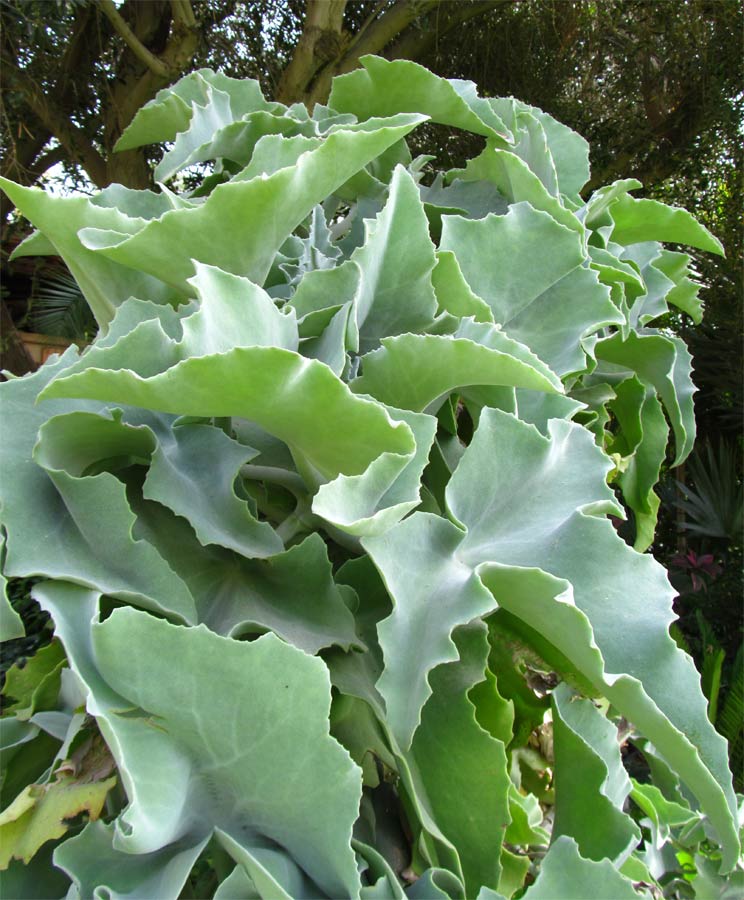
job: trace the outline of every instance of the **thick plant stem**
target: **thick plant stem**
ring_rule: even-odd
[[[241,468],[240,473],[243,478],[254,481],[265,481],[282,486],[288,490],[300,501],[308,498],[308,490],[302,478],[296,473],[277,467],[262,466],[247,464]]]

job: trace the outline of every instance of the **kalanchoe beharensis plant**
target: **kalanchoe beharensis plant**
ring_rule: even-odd
[[[685,254],[662,248],[667,241],[721,253],[721,245],[685,211],[631,196],[639,182],[623,180],[581,199],[589,173],[586,141],[543,112],[513,99],[481,99],[471,83],[443,79],[410,62],[365,58],[363,69],[336,79],[327,107],[266,102],[256,83],[199,70],[161,93],[138,113],[118,147],[170,142],[156,173],[158,193],[112,186],[91,197],[58,197],[3,181],[3,190],[37,229],[17,253],[62,255],[97,318],[100,336],[82,355],[73,348],[29,376],[2,384],[2,500],[4,577],[37,579],[32,595],[54,620],[55,640],[8,676],[3,726],[4,802],[0,822],[3,896],[286,898],[512,898],[704,896],[738,882],[739,826],[724,740],[712,729],[694,665],[669,636],[673,593],[664,570],[649,554],[659,502],[654,490],[671,431],[679,462],[695,440],[690,357],[682,340],[651,324],[673,304],[698,322],[702,312]],[[476,133],[485,148],[462,169],[432,174],[430,158],[411,159],[405,137],[426,120]],[[199,163],[208,172],[198,190],[178,193],[180,171]],[[619,537],[609,517],[625,517],[624,506],[634,511],[635,549]],[[5,638],[20,636],[20,620],[7,601],[1,610]]]

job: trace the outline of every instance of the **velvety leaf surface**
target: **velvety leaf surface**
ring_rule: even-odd
[[[614,364],[636,374],[646,384],[653,386],[663,403],[675,434],[676,454],[674,465],[678,465],[690,454],[695,438],[695,426],[693,396],[696,389],[691,378],[692,359],[683,341],[678,338],[657,333],[643,334],[630,333],[625,340],[618,334],[598,342],[595,351],[597,358]]]
[[[7,594],[7,580],[2,572],[2,567],[0,564],[0,638],[5,641],[24,637],[25,631],[21,617],[13,607]],[[5,534],[0,531],[0,562],[5,558]]]
[[[204,837],[196,842],[184,840],[149,854],[136,854],[128,853],[114,847],[115,826],[98,821],[87,824],[82,832],[66,841],[55,850],[54,863],[69,875],[74,884],[68,900],[82,900],[104,896],[116,900],[136,900],[144,897],[163,898],[178,897],[195,861],[209,839]]]
[[[63,357],[22,379],[14,379],[2,385],[3,401],[0,407],[5,438],[0,445],[0,493],[3,499],[3,521],[8,529],[5,574],[23,577],[38,575],[68,579],[143,606],[173,614],[185,621],[193,621],[195,611],[192,598],[186,587],[151,546],[134,540],[131,535],[134,518],[126,499],[124,486],[108,471],[89,477],[77,477],[53,466],[46,470],[35,462],[32,454],[39,430],[52,415],[77,409],[99,413],[101,404],[86,402],[63,404],[55,401],[35,404],[38,392],[76,358],[70,349]],[[95,555],[88,552],[91,545],[98,547]],[[37,452],[44,458],[44,441]],[[44,555],[37,552],[41,542],[45,549]]]
[[[243,869],[251,880],[260,897],[275,897],[279,900],[291,900],[295,897],[309,897],[322,896],[324,892],[299,866],[286,852],[269,841],[253,840],[250,847],[237,841],[228,833],[220,829],[216,829],[215,833],[219,842]]]
[[[118,151],[156,142],[174,140],[178,133],[187,130],[196,106],[204,106],[211,91],[215,89],[229,96],[232,115],[237,118],[253,110],[275,109],[280,105],[267,102],[263,96],[258,82],[252,79],[235,79],[208,69],[199,69],[188,74],[173,85],[158,92],[154,98],[142,107],[120,137],[116,145]]]
[[[383,452],[410,452],[413,448],[412,436],[406,424],[393,422],[380,406],[352,395],[325,365],[314,360],[307,360],[289,351],[272,347],[237,348],[215,356],[186,359],[161,374],[144,379],[127,370],[110,371],[93,369],[56,381],[48,387],[45,397],[82,396],[116,401],[176,414],[200,416],[240,416],[254,421],[284,441],[324,478],[332,478],[339,474],[359,474]]]
[[[647,735],[658,730],[654,743],[697,795],[724,833],[732,800],[723,745],[705,720],[705,704],[691,659],[679,650],[668,635],[673,594],[663,570],[654,560],[631,551],[599,513],[612,511],[611,493],[603,481],[608,464],[583,428],[558,420],[549,423],[551,440],[540,439],[532,429],[496,410],[484,412],[478,432],[447,488],[448,507],[468,531],[458,555],[465,560],[494,560],[513,566],[536,566],[572,584],[574,605],[587,616],[607,672],[602,692]],[[501,459],[486,489],[476,473],[484,458]],[[561,478],[536,481],[554,465],[561,467]],[[578,643],[576,639],[567,658],[576,659]],[[533,617],[531,625],[543,631],[542,619]],[[593,546],[591,560],[579,547]],[[508,526],[498,511],[509,509]],[[616,679],[608,673],[628,673]],[[625,626],[618,631],[618,616]],[[693,737],[697,752],[688,741]]]
[[[584,229],[582,224],[572,212],[562,204],[558,198],[549,192],[541,180],[530,168],[526,162],[514,153],[489,145],[480,155],[469,160],[465,169],[456,172],[464,181],[487,181],[493,183],[504,197],[511,203],[526,201],[534,208],[548,213],[559,223],[583,235]]]
[[[451,336],[409,334],[383,340],[381,349],[366,354],[362,359],[362,376],[352,382],[353,392],[367,394],[389,405],[416,411],[424,411],[455,389],[476,385],[510,386],[555,392],[562,392],[561,382],[553,372],[525,346],[485,323],[466,323]]]
[[[513,135],[513,152],[526,163],[529,168],[538,178],[550,195],[558,197],[559,193],[558,178],[555,162],[548,143],[547,135],[540,119],[531,113],[533,109],[513,98],[491,98],[491,104],[494,109],[507,123]]]
[[[685,244],[710,252],[723,255],[723,246],[706,228],[698,223],[690,213],[683,209],[672,207],[652,199],[636,199],[627,194],[622,194],[611,204],[610,211],[615,226],[611,236],[614,241],[623,244],[631,244],[649,240],[653,240]]]
[[[356,263],[361,273],[360,287],[355,302],[356,319],[360,333],[360,349],[364,351],[376,347],[383,336],[419,331],[430,325],[436,313],[436,300],[430,275],[436,263],[434,248],[430,238],[427,221],[416,184],[411,175],[400,165],[394,172],[387,203],[374,222],[366,224],[366,241],[351,255],[351,261]]]
[[[423,112],[435,122],[460,128],[489,137],[495,136],[508,141],[509,135],[504,125],[487,100],[479,97],[475,86],[472,82],[441,78],[419,65],[407,60],[388,61],[377,57],[365,56],[360,59],[363,68],[334,79],[328,105],[335,110],[369,116],[387,116],[405,112]]]
[[[609,861],[594,862],[581,857],[575,842],[569,837],[560,836],[544,857],[536,883],[528,889],[524,896],[530,900],[638,900],[639,894],[634,890],[632,882],[620,875]]]
[[[234,441],[221,430],[211,426],[183,424],[161,435],[159,445],[153,456],[144,487],[144,497],[160,502],[190,522],[202,544],[218,544],[249,558],[266,558],[284,550],[281,539],[269,523],[257,521],[245,501],[236,496],[234,482],[242,466],[258,453]]]
[[[302,125],[312,134],[314,123],[307,121],[301,123],[288,116],[274,115],[266,110],[256,110],[236,121],[231,106],[229,95],[225,92],[208,88],[204,105],[194,106],[188,129],[177,134],[172,147],[164,154],[154,173],[157,181],[166,181],[182,169],[199,162],[221,158],[225,158],[242,166],[249,162],[254,146],[261,137],[267,134],[288,134],[303,132]]]
[[[409,748],[419,722],[420,712],[431,691],[427,678],[428,672],[437,665],[457,659],[457,650],[450,636],[454,628],[488,612],[494,605],[493,597],[483,586],[472,568],[459,561],[456,551],[463,538],[463,531],[439,516],[418,512],[382,535],[364,539],[363,544],[377,567],[394,602],[392,613],[380,623],[377,630],[386,665],[376,687],[385,700],[388,726],[402,750]]]
[[[561,420],[549,421],[549,439],[507,413],[484,409],[477,432],[446,489],[447,507],[462,529],[438,517],[417,513],[381,537],[365,539],[364,545],[380,571],[395,602],[393,613],[377,628],[386,666],[377,686],[386,701],[391,729],[403,747],[416,730],[422,701],[429,695],[427,673],[439,662],[454,659],[451,628],[493,608],[497,602],[536,629],[604,693],[622,713],[648,735],[699,798],[718,829],[722,841],[735,840],[730,823],[733,805],[723,743],[706,721],[705,704],[691,659],[679,651],[668,634],[672,593],[662,569],[651,558],[638,555],[623,543],[603,514],[617,510],[605,478],[610,464],[584,429]],[[481,477],[485,467],[492,473],[487,483]],[[585,546],[593,546],[591,559],[585,554]],[[429,611],[433,604],[439,612],[435,619]]]
[[[294,165],[264,177],[260,175],[248,181],[231,181],[216,187],[203,204],[196,209],[174,210],[158,219],[126,232],[98,227],[86,228],[81,232],[81,239],[87,248],[107,258],[145,272],[157,272],[159,277],[183,291],[194,271],[191,259],[211,264],[238,275],[245,275],[258,284],[262,284],[270,268],[274,255],[296,226],[302,222],[314,207],[367,163],[423,121],[421,116],[409,115],[382,121],[373,121],[332,133],[316,149],[304,154]]]
[[[410,454],[396,454],[386,453],[374,460],[363,474],[350,476],[340,475],[333,481],[320,487],[313,500],[312,507],[313,512],[344,531],[359,536],[384,532],[420,504],[421,477],[427,462],[436,431],[436,419],[429,415],[387,407],[392,419],[405,422],[410,428],[415,440],[415,451]]]
[[[578,198],[578,193],[590,178],[589,153],[589,144],[584,138],[549,114],[538,108],[519,101],[514,101],[518,108],[539,122],[545,135],[555,170],[559,192],[571,198]]]
[[[551,216],[524,203],[512,205],[505,216],[492,216],[476,221],[450,216],[444,216],[441,249],[454,252],[464,276],[472,290],[492,307],[495,322],[502,325],[509,336],[526,345],[554,371],[561,375],[585,368],[585,359],[580,340],[605,325],[622,321],[621,315],[610,299],[608,289],[599,283],[595,273],[583,266],[585,258],[579,234],[561,225]]]
[[[360,798],[359,770],[328,733],[330,686],[324,664],[270,635],[248,644],[219,637],[203,627],[184,630],[130,609],[117,610],[104,622],[81,630],[83,605],[96,617],[96,597],[71,587],[49,585],[39,589],[39,600],[54,611],[71,663],[89,689],[88,710],[97,717],[117,760],[131,803],[118,823],[115,847],[154,852],[187,835],[206,835],[216,826],[247,850],[266,839],[280,845],[331,896],[354,896],[359,892],[357,871],[349,841]],[[169,675],[177,665],[184,675],[176,682]],[[311,816],[319,827],[309,831],[305,825]],[[203,659],[210,659],[209,671],[203,669]]]
[[[437,254],[437,264],[432,274],[432,280],[440,311],[446,311],[457,317],[467,317],[472,316],[476,321],[487,322],[493,322],[493,313],[487,303],[474,294],[462,274],[456,255],[450,251],[439,250]]]
[[[299,544],[266,560],[248,560],[219,547],[200,547],[190,527],[157,504],[136,504],[138,517],[137,531],[153,543],[188,585],[195,599],[198,620],[220,635],[234,637],[273,631],[285,640],[311,654],[332,644],[346,648],[360,645],[355,631],[353,618],[334,584],[326,547],[320,535],[312,534]]]
[[[636,534],[635,549],[642,553],[653,541],[660,502],[653,489],[658,482],[660,470],[665,458],[668,433],[668,429],[661,405],[656,396],[635,377],[625,381],[615,387],[615,398],[608,403],[621,428],[619,436],[612,444],[612,452],[619,452],[628,459],[626,469],[619,474],[617,480],[622,489],[625,502],[635,512]]]
[[[215,892],[213,900],[260,900],[260,894],[258,894],[255,884],[242,866],[236,866],[233,870],[220,884]]]
[[[552,693],[555,764],[555,817],[553,829],[553,841],[561,835],[571,836],[583,857],[599,861],[605,857],[618,865],[640,840],[640,829],[623,810],[623,805],[632,787],[622,763],[616,729],[590,701],[573,694],[564,682]]]
[[[497,887],[500,875],[499,854],[509,816],[507,797],[510,784],[503,742],[493,737],[476,722],[474,706],[467,694],[473,686],[483,681],[488,652],[485,626],[479,624],[458,629],[453,637],[461,660],[437,667],[430,675],[432,694],[422,711],[421,724],[414,737],[410,753],[414,778],[420,778],[424,796],[428,799],[433,818],[458,851],[465,880],[466,896],[472,896],[480,885]]]
[[[179,300],[180,293],[164,283],[165,279],[123,266],[92,251],[83,245],[77,233],[82,229],[91,228],[109,231],[121,235],[133,234],[146,225],[146,220],[127,216],[114,208],[97,206],[89,198],[80,196],[58,196],[33,188],[23,187],[0,177],[0,186],[20,212],[34,224],[52,244],[56,253],[62,257],[83,293],[101,329],[105,332],[117,306],[133,295],[157,302],[170,302]]]

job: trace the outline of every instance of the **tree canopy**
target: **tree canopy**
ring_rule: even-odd
[[[699,167],[733,145],[742,111],[741,5],[734,0],[687,0],[677,3],[648,3],[643,0],[607,0],[601,3],[548,0],[262,0],[127,0],[119,5],[110,0],[4,0],[0,6],[2,30],[4,176],[30,184],[60,160],[70,172],[82,171],[99,188],[115,180],[133,187],[150,186],[144,150],[113,152],[116,141],[139,107],[187,71],[206,65],[237,77],[257,77],[267,97],[287,103],[301,101],[311,105],[326,100],[332,76],[355,69],[364,53],[413,59],[444,76],[475,80],[487,96],[514,95],[547,111],[585,135],[594,150],[592,187],[622,173],[653,185],[689,169],[693,158]],[[442,151],[461,157],[469,150],[442,136]]]
[[[700,340],[732,343],[731,360],[740,360],[737,349],[741,328],[741,185],[742,173],[741,124],[744,117],[744,66],[741,49],[744,9],[736,0],[687,0],[651,3],[638,0],[305,0],[41,0],[0,0],[2,81],[0,124],[3,150],[0,175],[31,185],[62,166],[67,184],[89,189],[117,182],[136,188],[151,187],[155,146],[115,151],[116,142],[139,108],[160,90],[191,70],[207,65],[235,77],[256,77],[268,99],[313,104],[327,100],[332,76],[354,70],[365,53],[416,60],[444,77],[474,80],[484,96],[515,96],[548,112],[586,137],[592,147],[592,175],[587,191],[620,176],[639,178],[648,195],[689,208],[722,239],[729,259],[723,265],[700,258],[701,275],[716,289],[707,293],[709,329]],[[413,149],[435,153],[438,166],[457,165],[474,153],[483,138],[432,125],[416,133]],[[716,373],[731,412],[741,408],[740,361]]]

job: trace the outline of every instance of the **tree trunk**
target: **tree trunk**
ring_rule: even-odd
[[[0,368],[8,371],[15,375],[20,376],[35,371],[37,367],[23,343],[5,303],[0,298]]]
[[[151,189],[154,185],[151,169],[147,161],[144,151],[140,148],[110,154],[107,161],[106,172],[108,183],[119,183],[134,189]]]

